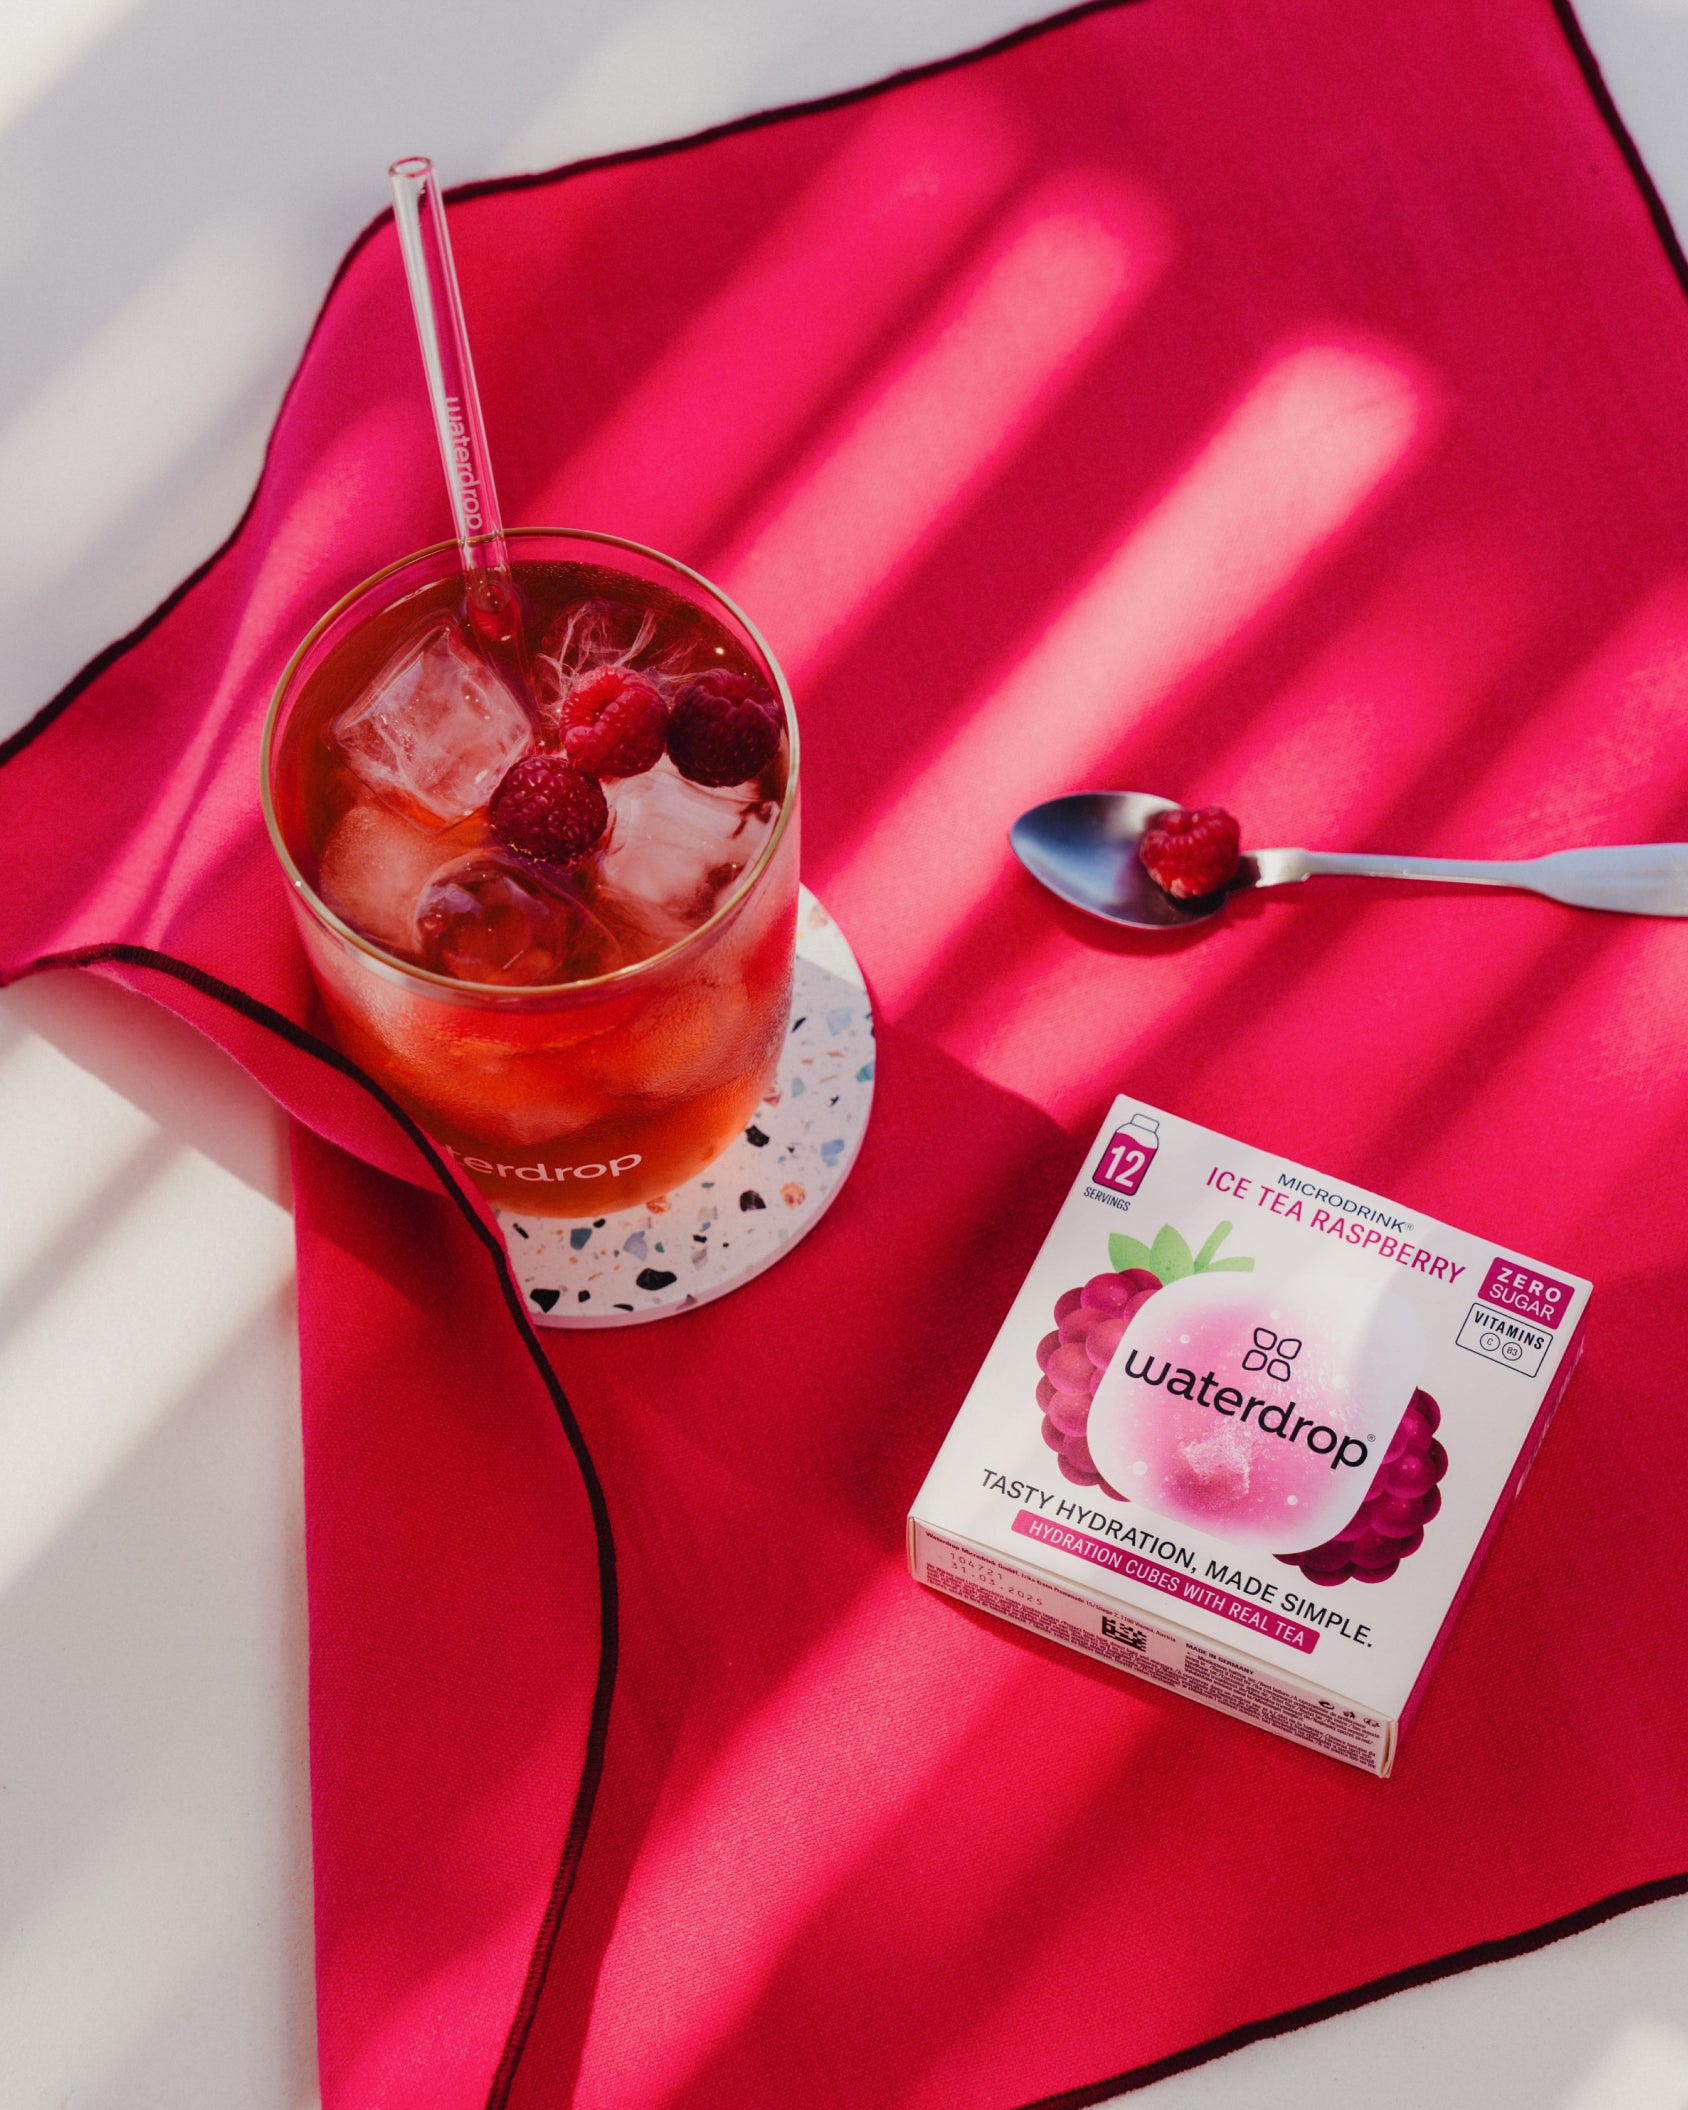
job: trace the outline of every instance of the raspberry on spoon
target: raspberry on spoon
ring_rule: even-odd
[[[1233,879],[1239,863],[1240,833],[1238,822],[1221,807],[1198,809],[1170,809],[1156,815],[1144,831],[1139,844],[1139,858],[1155,884],[1175,899],[1195,899],[1216,893]]]
[[[570,764],[594,777],[616,779],[639,775],[652,767],[663,752],[668,712],[655,686],[645,677],[620,666],[605,665],[583,674],[568,691],[561,710],[563,752]]]
[[[726,669],[712,669],[682,688],[668,719],[666,750],[681,774],[696,783],[717,788],[744,783],[757,776],[779,750],[784,715],[777,700],[763,684]]]
[[[494,835],[509,849],[536,859],[560,863],[575,862],[598,844],[608,825],[608,805],[600,784],[557,753],[529,753],[512,765],[490,800],[489,819]]]

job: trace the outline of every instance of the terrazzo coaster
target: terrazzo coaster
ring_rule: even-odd
[[[627,1326],[692,1309],[727,1294],[771,1266],[812,1228],[837,1194],[855,1162],[873,1098],[875,1044],[871,1009],[860,969],[841,930],[807,888],[801,889],[791,1022],[777,1077],[751,1124],[704,1172],[668,1196],[588,1222],[497,1212],[517,1283],[535,1325],[562,1328]]]

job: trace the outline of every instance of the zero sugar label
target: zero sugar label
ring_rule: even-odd
[[[1573,1286],[1527,1265],[1496,1257],[1490,1265],[1478,1294],[1481,1301],[1505,1309],[1521,1320],[1552,1330],[1558,1327],[1573,1298]]]

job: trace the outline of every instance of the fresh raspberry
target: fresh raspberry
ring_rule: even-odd
[[[777,727],[784,728],[784,708],[777,695],[760,680],[720,667],[708,668],[687,686],[699,686],[715,694],[728,696],[735,701],[753,703],[766,714]]]
[[[784,722],[780,705],[763,684],[726,669],[712,669],[683,687],[667,720],[666,750],[683,776],[704,786],[723,787],[744,783],[758,775],[778,751]]]
[[[525,754],[505,775],[490,801],[489,818],[494,834],[511,850],[541,860],[562,863],[578,860],[597,844],[607,828],[609,808],[598,780],[579,771],[565,756],[551,752]]]
[[[1424,1530],[1442,1506],[1439,1483],[1448,1469],[1447,1454],[1435,1436],[1441,1417],[1436,1401],[1420,1388],[1414,1395],[1354,1517],[1327,1542],[1306,1552],[1275,1556],[1285,1564],[1297,1567],[1310,1581],[1331,1588],[1351,1578],[1365,1582],[1384,1582],[1423,1542]]]
[[[1240,830],[1237,821],[1220,807],[1200,809],[1169,809],[1155,816],[1141,837],[1138,856],[1154,882],[1175,899],[1200,898],[1220,891],[1235,875],[1239,861]]]
[[[657,688],[645,677],[620,666],[601,666],[582,675],[568,691],[561,712],[563,752],[576,769],[594,777],[616,779],[638,775],[650,769],[663,753],[667,711]]]

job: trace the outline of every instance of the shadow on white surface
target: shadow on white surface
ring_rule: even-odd
[[[276,354],[311,308],[312,276],[293,254],[286,229],[257,216],[219,215],[163,255],[156,268],[78,343],[0,429],[0,555],[16,622],[50,613],[55,596],[69,596],[110,571],[127,542],[147,539],[152,518],[177,512],[168,484],[255,427],[258,443],[283,377]]]
[[[1688,2029],[1649,2020],[1628,2023],[1583,2082],[1566,2099],[1562,2110],[1684,2110],[1688,2103]]]
[[[292,1387],[253,1376],[267,1358],[285,1381],[292,1299],[278,1292],[185,1394],[162,1401],[149,1434],[0,1598],[0,1829],[6,1872],[0,1916],[0,2025],[7,2104],[108,2103],[130,2110],[223,2100],[229,2074],[274,2075],[242,2100],[298,2104],[314,2085],[308,1807],[304,1775],[303,1580],[298,1502],[276,1504],[271,1486],[298,1481]],[[286,1656],[285,1676],[253,1653]]]
[[[1683,125],[1683,84],[1688,75],[1688,0],[1574,0],[1575,11],[1631,134],[1674,221],[1679,236],[1688,242],[1688,128]]]
[[[1645,1906],[1537,1952],[1424,1986],[1235,2053],[1116,2101],[1123,2110],[1334,2110],[1337,2105],[1364,2105],[1364,2110],[1688,2110],[1688,1899]]]
[[[105,1139],[99,1164],[109,1175],[112,1151],[158,1132],[211,1160],[252,1192],[287,1210],[292,1205],[286,1116],[257,1084],[201,1034],[156,1003],[95,973],[72,970],[41,975],[8,990],[0,1007],[0,1091],[10,1093],[9,1049],[44,1042],[74,1066],[111,1088],[113,1101],[91,1100],[88,1118],[98,1119]],[[62,1214],[66,1192],[63,1154],[43,1205],[54,1219]],[[48,1217],[36,1215],[32,1234],[39,1240]],[[7,1234],[0,1227],[0,1255]]]
[[[431,152],[447,182],[528,169],[682,134],[760,107],[819,95],[977,43],[1046,11],[1017,0],[862,0],[846,11],[821,0],[596,0],[489,0],[471,13],[436,0],[350,9],[310,0],[279,10],[192,0],[21,0],[15,65],[0,88],[0,403],[12,406],[0,445],[0,735],[25,721],[90,656],[137,621],[233,527],[257,477],[268,427],[335,265],[360,228],[386,205],[385,166],[400,153]]]
[[[152,2110],[236,2100],[260,2110],[295,2110],[315,2099],[302,1518],[291,1248],[279,1116],[247,1078],[192,1030],[128,993],[69,974],[9,994],[0,1010],[0,1089],[6,1110],[6,1208],[0,1223],[0,1879],[0,2102],[26,2110],[69,2103]]]

